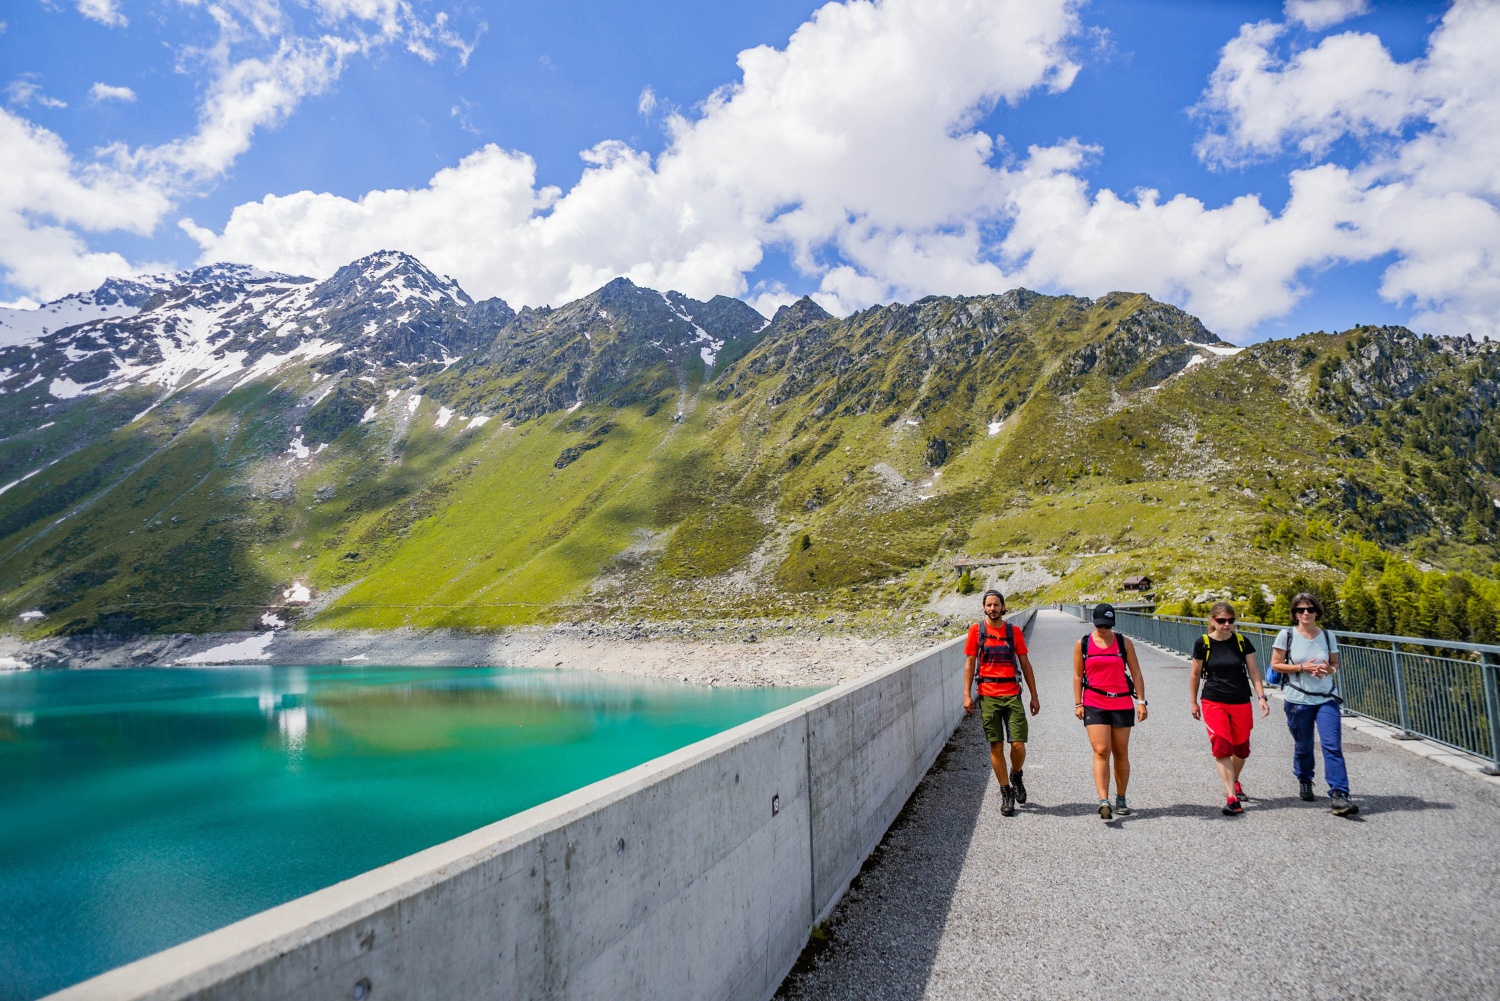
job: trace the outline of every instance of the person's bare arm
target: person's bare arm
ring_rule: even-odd
[[[1137,659],[1134,643],[1122,635],[1121,639],[1125,646],[1127,665],[1135,682],[1136,698],[1139,700],[1136,707],[1138,721],[1144,721],[1148,715],[1148,711],[1146,703],[1147,698],[1144,686],[1144,678]]]
[[[1201,708],[1199,700],[1199,690],[1204,661],[1194,658],[1191,662],[1189,688],[1190,713],[1195,720],[1201,719]]]
[[[977,659],[977,656],[970,656],[966,659],[964,679],[965,684],[964,693],[964,714],[972,714],[974,704],[972,691]]]
[[[1075,698],[1075,716],[1079,719],[1084,719],[1084,710],[1082,702],[1084,666],[1083,647],[1084,641],[1080,640],[1074,650],[1073,686]]]

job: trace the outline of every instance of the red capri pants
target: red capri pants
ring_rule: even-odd
[[[1250,733],[1254,725],[1250,703],[1230,704],[1201,700],[1202,719],[1211,741],[1211,751],[1214,758],[1236,757],[1248,758],[1250,754]]]

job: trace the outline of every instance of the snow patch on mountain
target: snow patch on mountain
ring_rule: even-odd
[[[54,397],[60,399],[72,399],[84,394],[89,391],[89,387],[75,382],[65,377],[60,377],[52,380],[49,386],[49,393]]]
[[[1193,347],[1198,348],[1219,356],[1233,356],[1244,350],[1244,348],[1231,345],[1221,344],[1208,344],[1188,341],[1186,343]]]
[[[23,482],[30,479],[48,467],[44,466],[26,474],[18,479],[0,487],[0,495],[1,495]]]
[[[718,351],[722,349],[724,341],[713,337],[696,322],[695,318],[666,294],[658,292],[663,301],[675,316],[687,323],[695,333],[691,343],[700,343],[699,355],[707,368],[713,368]]]

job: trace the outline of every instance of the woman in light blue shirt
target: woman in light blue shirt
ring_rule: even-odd
[[[1301,799],[1312,802],[1315,762],[1312,744],[1315,730],[1322,749],[1333,814],[1340,816],[1357,815],[1359,807],[1350,800],[1347,771],[1342,750],[1340,706],[1342,701],[1337,680],[1339,656],[1336,638],[1317,624],[1324,611],[1318,599],[1310,593],[1300,593],[1292,600],[1292,627],[1279,633],[1273,644],[1272,667],[1283,675],[1284,708],[1294,743],[1293,771],[1299,781]]]

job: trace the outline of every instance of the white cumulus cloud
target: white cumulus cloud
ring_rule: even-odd
[[[43,92],[39,83],[29,75],[24,75],[8,83],[5,89],[6,101],[13,107],[24,108],[33,103],[51,109],[63,109],[67,107],[66,101],[48,96]]]
[[[78,0],[77,10],[86,17],[99,23],[111,27],[123,27],[129,22],[119,10],[118,4],[111,0]]]
[[[1496,7],[1473,0],[1457,3],[1434,33],[1426,57],[1398,63],[1374,35],[1345,32],[1289,55],[1284,25],[1250,23],[1228,42],[1196,110],[1207,126],[1199,155],[1220,168],[1291,154],[1306,160],[1288,174],[1291,197],[1278,213],[1251,193],[1214,205],[1183,192],[1094,190],[1086,180],[1088,162],[1109,152],[1075,140],[1034,147],[1018,158],[973,124],[997,104],[1068,87],[1078,68],[1070,51],[1081,29],[1071,3],[851,2],[825,5],[779,49],[762,45],[739,54],[740,80],[713,93],[692,114],[668,114],[669,144],[657,158],[614,140],[586,149],[584,176],[568,191],[537,186],[534,162],[523,152],[486,146],[417,189],[376,191],[357,199],[306,191],[238,206],[220,233],[185,223],[208,259],[248,260],[281,270],[324,276],[356,256],[388,246],[409,250],[479,295],[501,295],[516,305],[565,302],[623,274],[638,283],[698,295],[737,294],[768,310],[790,298],[780,283],[749,288],[747,277],[776,246],[818,287],[814,297],[835,313],[924,294],[998,291],[1019,285],[1095,296],[1116,289],[1145,291],[1188,308],[1219,332],[1240,338],[1296,307],[1309,275],[1327,266],[1396,254],[1381,287],[1387,298],[1416,306],[1419,321],[1435,330],[1495,333],[1492,189],[1500,155],[1495,104],[1500,82],[1483,53],[1483,40],[1500,36]],[[1340,139],[1352,139],[1368,152],[1360,163],[1317,162]]]
[[[1378,37],[1369,34],[1347,33],[1333,36],[1285,61],[1274,50],[1285,29],[1278,25],[1264,22],[1243,27],[1237,37],[1225,47],[1198,110],[1214,119],[1217,127],[1199,143],[1198,154],[1212,163],[1233,166],[1279,153],[1289,143],[1307,154],[1320,154],[1341,137],[1392,133],[1433,110],[1442,99],[1446,87],[1425,73],[1425,63],[1396,63]]]
[[[207,261],[236,260],[319,277],[375,249],[406,249],[479,296],[500,295],[515,305],[563,302],[623,274],[641,284],[695,295],[740,294],[767,313],[793,295],[781,282],[749,283],[770,250],[785,254],[821,303],[836,312],[919,295],[996,292],[1020,285],[1093,296],[1117,289],[1147,292],[1187,308],[1220,333],[1241,338],[1293,309],[1323,268],[1387,257],[1380,294],[1411,309],[1419,330],[1500,335],[1500,64],[1488,52],[1500,32],[1500,3],[1457,0],[1434,28],[1421,57],[1398,61],[1374,34],[1348,31],[1309,40],[1283,23],[1249,23],[1227,42],[1194,110],[1204,131],[1196,149],[1206,166],[1229,173],[1248,163],[1287,163],[1288,199],[1278,208],[1251,192],[1213,204],[1184,190],[1114,190],[1089,183],[1090,164],[1111,152],[1067,133],[1019,152],[977,126],[993,109],[1069,88],[1086,35],[1075,0],[848,0],[824,5],[779,48],[759,45],[738,55],[738,77],[687,112],[664,107],[646,87],[637,110],[665,124],[668,143],[658,156],[610,139],[583,150],[583,176],[567,190],[540,184],[528,153],[488,143],[414,187],[374,190],[357,197],[310,191],[272,194],[236,207],[219,231],[180,219]],[[0,236],[0,265],[19,292],[36,293],[102,264],[78,235],[114,227],[145,233],[167,217],[179,191],[217,179],[263,130],[292,114],[302,99],[331,87],[349,61],[388,44],[464,57],[464,44],[440,18],[414,24],[411,8],[395,0],[326,0],[311,8],[327,30],[316,37],[288,37],[275,0],[236,6],[221,46],[193,56],[212,70],[197,129],[176,142],[145,149],[112,149],[90,164],[73,163],[55,136],[10,115],[15,148],[0,133]],[[1287,18],[1326,27],[1363,10],[1359,3],[1286,5]],[[266,40],[246,56],[234,37]],[[33,263],[27,241],[47,250]]]
[[[46,299],[95,284],[106,277],[160,268],[160,261],[129,261],[117,254],[90,251],[87,234],[121,231],[147,235],[156,230],[170,206],[215,184],[251,146],[257,133],[281,124],[306,98],[328,91],[352,59],[398,44],[429,61],[446,49],[465,61],[474,45],[455,34],[443,13],[424,20],[405,0],[309,0],[320,29],[316,35],[298,35],[277,0],[242,0],[208,7],[217,32],[211,44],[177,51],[177,70],[205,80],[195,128],[190,134],[154,146],[107,145],[77,160],[57,135],[13,113],[0,112],[0,270],[7,282],[28,294]],[[43,93],[35,79],[25,75],[6,86],[6,99],[13,108],[67,106]],[[82,0],[77,9],[92,19],[115,27],[126,23],[113,0]],[[94,100],[134,101],[131,89],[96,83],[89,93]]]
[[[1359,143],[1359,160],[1345,167],[1326,164],[1293,173],[1294,180],[1317,172],[1323,182],[1310,189],[1295,188],[1282,219],[1303,216],[1315,221],[1274,249],[1302,267],[1395,254],[1396,261],[1384,271],[1380,291],[1388,300],[1414,307],[1413,324],[1435,332],[1500,336],[1500,128],[1500,66],[1493,57],[1493,39],[1500,37],[1500,6],[1485,0],[1459,0],[1448,10],[1421,58],[1398,63],[1373,35],[1347,33],[1323,39],[1318,46],[1284,60],[1274,52],[1278,31],[1265,25],[1247,26],[1225,50],[1202,105],[1219,123],[1199,149],[1207,159],[1229,162],[1267,156],[1290,147],[1310,156],[1322,156],[1336,140],[1351,139]]]
[[[526,154],[487,146],[417,190],[372,192],[357,201],[308,191],[238,206],[221,234],[191,227],[209,259],[252,259],[283,269],[321,275],[405,232],[407,248],[480,295],[499,294],[516,303],[557,302],[586,292],[618,275],[696,295],[746,292],[745,274],[759,265],[767,245],[786,245],[803,271],[820,278],[824,301],[837,309],[863,305],[870,294],[903,294],[949,276],[969,290],[1004,279],[995,266],[974,262],[981,224],[1005,205],[1005,174],[991,166],[997,143],[972,125],[1000,101],[1016,102],[1037,89],[1064,89],[1078,72],[1067,45],[1078,26],[1073,3],[977,0],[828,3],[795,32],[783,50],[762,45],[739,54],[740,80],[715,92],[691,115],[668,116],[669,147],[656,159],[617,141],[602,142],[582,154],[588,167],[567,193],[534,185],[535,166]],[[862,278],[823,265],[819,255],[831,245]]]
[[[90,89],[90,97],[97,102],[112,101],[133,102],[138,98],[136,94],[130,87],[109,85],[101,82],[95,82]]]
[[[1300,23],[1309,30],[1320,31],[1356,16],[1368,13],[1370,9],[1369,0],[1285,0],[1284,11],[1288,20]]]

